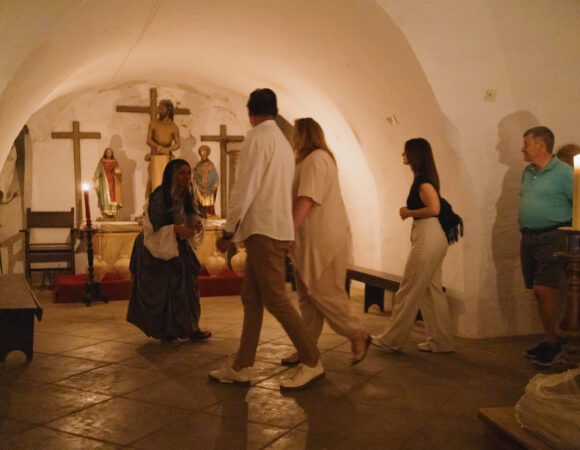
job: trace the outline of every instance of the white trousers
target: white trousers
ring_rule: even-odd
[[[358,318],[352,313],[348,296],[345,289],[345,284],[347,265],[347,245],[337,255],[330,265],[325,269],[320,278],[309,290],[303,281],[298,271],[294,270],[297,291],[302,319],[313,339],[317,342],[321,334],[325,318],[335,332],[352,340],[364,337],[368,334],[361,328]]]
[[[385,331],[377,337],[384,345],[394,350],[399,350],[406,342],[420,308],[423,319],[430,349],[434,352],[442,352],[453,351],[454,347],[449,310],[446,296],[442,288],[442,263],[447,251],[448,245],[445,235],[437,218],[433,217],[428,219],[414,220],[411,235],[411,250],[406,264],[402,281],[399,289],[395,295],[391,322]]]

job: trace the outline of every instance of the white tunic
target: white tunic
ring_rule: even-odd
[[[295,203],[300,196],[311,198],[315,203],[296,236],[296,242],[292,254],[293,263],[307,287],[312,288],[319,279],[324,271],[332,262],[342,249],[347,246],[346,252],[347,260],[351,260],[351,234],[348,219],[340,190],[336,165],[327,151],[321,150],[315,150],[297,165],[293,185],[293,199]],[[343,277],[345,274],[336,274]]]
[[[277,240],[292,241],[294,237],[291,190],[295,164],[293,152],[287,140],[278,127],[274,120],[266,120],[250,130],[247,134],[241,149],[236,182],[232,188],[225,227],[226,232],[235,232],[233,242],[243,241],[252,234],[261,234]]]

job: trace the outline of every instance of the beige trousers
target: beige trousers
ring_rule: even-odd
[[[244,319],[241,339],[234,366],[240,368],[253,366],[262,325],[264,306],[279,321],[297,349],[301,361],[307,365],[313,366],[318,362],[319,353],[315,342],[310,335],[301,319],[300,315],[291,302],[286,292],[285,279],[285,258],[288,247],[288,242],[276,240],[263,235],[251,235],[245,242],[247,256],[245,274],[241,296],[244,309]]]
[[[335,332],[352,340],[366,336],[366,332],[360,327],[360,322],[350,309],[349,300],[345,288],[345,284],[347,265],[347,245],[339,253],[329,266],[325,269],[320,278],[309,290],[302,280],[298,271],[294,269],[294,273],[302,318],[313,339],[317,342],[321,334],[325,318]]]
[[[395,295],[391,322],[383,334],[377,337],[383,344],[393,349],[400,349],[406,342],[409,334],[414,324],[417,313],[420,308],[425,325],[427,340],[432,351],[437,352],[452,351],[454,347],[449,310],[446,296],[442,289],[441,272],[442,263],[447,251],[448,245],[445,235],[436,217],[425,219],[415,220],[412,227],[411,238],[412,245],[399,289]]]

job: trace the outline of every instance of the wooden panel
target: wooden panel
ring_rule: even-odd
[[[74,207],[69,211],[64,212],[60,211],[32,211],[29,207],[27,210],[27,228],[74,228]]]

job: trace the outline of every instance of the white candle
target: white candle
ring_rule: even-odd
[[[572,224],[572,228],[576,230],[580,230],[580,155],[576,155],[574,158],[574,176],[573,199]]]

